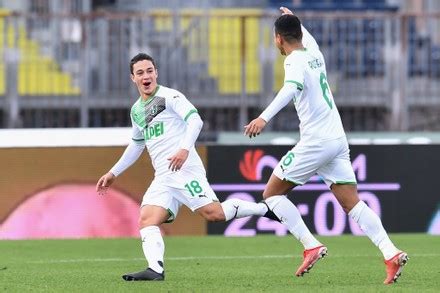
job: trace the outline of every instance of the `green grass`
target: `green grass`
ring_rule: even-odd
[[[292,276],[301,260],[302,249],[299,243],[292,237],[261,236],[248,238],[202,237],[165,237],[166,251],[165,263],[166,275],[166,282],[126,282],[121,279],[121,274],[142,269],[146,266],[138,239],[48,240],[24,241],[0,241],[0,291],[11,292],[31,291],[36,292],[156,292],[160,291],[173,292],[260,292],[264,291],[277,292],[295,291],[300,292],[382,292],[394,291],[417,292],[425,291],[440,292],[440,238],[421,234],[398,234],[390,236],[397,245],[408,252],[410,259],[398,283],[388,286],[381,284],[386,275],[380,252],[364,237],[345,236],[337,237],[318,237],[329,247],[329,256],[318,263],[309,274],[302,278]]]

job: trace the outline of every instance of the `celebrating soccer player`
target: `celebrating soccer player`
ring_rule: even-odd
[[[303,245],[305,250],[303,262],[296,272],[297,277],[309,271],[316,262],[327,254],[327,248],[314,237],[305,225],[297,208],[285,195],[293,188],[306,183],[310,177],[316,174],[320,175],[331,190],[346,213],[359,225],[362,230],[381,251],[385,259],[387,277],[383,283],[388,284],[396,281],[408,259],[407,254],[394,246],[383,227],[380,218],[358,197],[356,179],[349,159],[349,148],[341,120],[328,83],[324,58],[315,40],[301,24],[299,18],[286,8],[280,7],[283,14],[275,22],[274,35],[275,43],[282,55],[286,56],[284,63],[285,77],[283,86],[274,99],[260,116],[245,126],[244,134],[253,137],[258,135],[272,118],[292,100],[299,116],[300,140],[279,162],[269,180],[263,194],[265,200],[270,209]]]
[[[130,63],[131,80],[137,85],[140,96],[131,109],[132,133],[132,139],[119,161],[105,174],[98,181],[96,187],[98,193],[103,194],[119,175],[135,162],[140,156],[146,146],[155,170],[155,177],[145,194],[141,205],[139,222],[143,251],[148,262],[148,269],[139,272],[123,275],[124,280],[133,281],[164,280],[164,244],[160,230],[158,226],[163,223],[173,221],[182,203],[209,221],[224,221],[254,215],[258,215],[276,219],[265,204],[233,199],[220,203],[207,180],[205,170],[201,160],[195,149],[194,144],[202,128],[202,121],[196,109],[183,94],[176,90],[162,86],[157,84],[158,72],[153,58],[146,54],[141,53],[133,57]]]

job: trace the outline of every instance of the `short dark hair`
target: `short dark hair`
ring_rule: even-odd
[[[274,25],[275,33],[280,35],[281,36],[289,43],[291,43],[295,41],[301,41],[302,37],[301,22],[297,16],[293,15],[286,14],[281,16],[276,20]]]
[[[151,56],[145,53],[139,53],[133,57],[130,61],[130,71],[132,75],[133,73],[133,65],[138,62],[143,60],[147,60],[151,61],[151,62],[155,68],[157,68],[154,60]]]

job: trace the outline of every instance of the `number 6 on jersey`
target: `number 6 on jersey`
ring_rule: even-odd
[[[332,99],[331,101],[330,94],[330,88],[327,81],[327,78],[324,72],[321,72],[320,77],[320,84],[322,91],[324,99],[330,108],[331,109],[333,108]]]

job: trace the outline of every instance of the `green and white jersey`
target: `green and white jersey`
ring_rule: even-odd
[[[300,90],[300,94],[295,97],[294,104],[297,111],[300,122],[300,139],[303,141],[319,141],[332,139],[336,139],[345,135],[340,116],[336,106],[327,80],[326,69],[324,58],[313,38],[303,29],[303,43],[306,49],[302,50],[295,50],[285,58],[284,64],[285,76],[284,82],[296,84],[298,90]]]
[[[187,99],[183,94],[176,90],[158,85],[155,91],[147,101],[143,101],[140,97],[131,108],[132,134],[132,139],[137,142],[141,143],[145,143],[153,165],[156,176],[173,173],[168,169],[169,165],[168,158],[172,156],[181,148],[180,144],[185,134],[187,125],[186,121],[192,114],[197,113],[196,109]],[[189,155],[182,168],[196,166],[203,166],[202,162],[193,145],[189,151]]]

